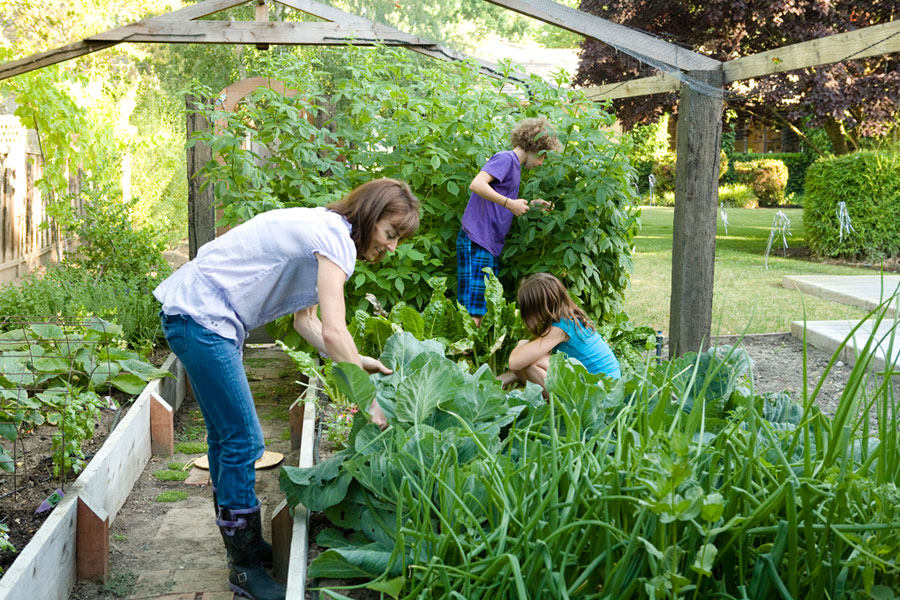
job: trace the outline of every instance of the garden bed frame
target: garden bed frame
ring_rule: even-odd
[[[77,580],[109,576],[109,528],[153,454],[172,456],[174,441],[174,416],[189,392],[188,381],[182,363],[171,353],[161,368],[176,377],[150,381],[121,421],[0,580],[0,600],[67,599]],[[301,598],[305,596],[308,547],[308,511],[303,505],[291,510],[283,500],[272,517],[272,532],[276,574],[286,580],[289,597]],[[315,401],[319,386],[312,384],[291,408],[292,449],[300,448],[299,467],[312,467],[314,458],[316,406]]]
[[[0,580],[0,600],[66,599],[78,578],[89,579],[108,575],[109,561],[109,528],[154,453],[171,454],[174,441],[173,418],[188,392],[187,378],[183,366],[171,353],[161,368],[176,377],[150,381],[102,446]]]

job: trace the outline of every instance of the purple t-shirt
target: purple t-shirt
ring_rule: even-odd
[[[495,257],[499,257],[503,249],[504,241],[513,221],[513,214],[510,210],[472,193],[462,218],[462,229],[473,242],[486,249]],[[503,151],[492,156],[481,170],[491,175],[494,179],[490,184],[491,188],[506,197],[513,199],[518,198],[521,172],[521,165],[515,151]]]

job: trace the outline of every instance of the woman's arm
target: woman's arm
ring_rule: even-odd
[[[568,335],[561,329],[552,325],[545,334],[529,341],[528,343],[514,349],[511,353],[509,359],[509,369],[513,371],[522,371],[546,356],[558,345],[568,340]]]
[[[321,315],[321,335],[324,349],[335,362],[349,362],[362,366],[360,356],[346,325],[344,290],[346,275],[342,269],[329,259],[317,253],[318,271],[317,281],[319,304]],[[315,346],[315,341],[307,339],[311,344]]]
[[[320,254],[316,254],[318,262],[318,274],[317,278],[318,294],[321,317],[321,333],[324,349],[335,362],[352,362],[370,372],[378,371],[388,374],[392,371],[375,359],[360,355],[347,328],[345,314],[344,285],[347,275],[335,263]],[[387,428],[387,420],[377,401],[373,399],[369,407],[369,413],[373,422],[382,429]],[[314,345],[313,340],[307,340]]]
[[[322,324],[318,317],[317,311],[319,305],[314,305],[294,313],[293,320],[293,326],[295,330],[321,354],[327,354],[322,333]]]

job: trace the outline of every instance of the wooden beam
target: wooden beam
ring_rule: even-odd
[[[706,71],[720,68],[721,62],[704,55],[688,50],[627,27],[549,0],[485,0],[491,3],[579,34],[596,39],[628,53],[635,53],[676,69]]]
[[[723,91],[718,97],[683,84],[680,93],[678,116],[675,203],[673,227],[672,272],[670,307],[669,346],[670,357],[676,357],[687,352],[704,350],[708,345],[711,328],[719,170],[724,94],[721,70],[688,73],[691,78]]]
[[[2,80],[75,58],[113,46],[122,41],[120,40],[101,43],[93,43],[82,41],[71,44],[36,54],[0,65],[0,80]],[[207,0],[151,19],[147,21],[168,20],[187,20],[196,19],[247,2],[247,0]]]
[[[616,99],[674,91],[678,90],[680,84],[678,79],[664,74],[649,77],[585,88],[584,91],[589,99],[594,100]]]
[[[723,66],[725,83],[843,61],[900,52],[900,19],[890,22],[859,29],[854,31],[803,42],[725,62]]]
[[[506,79],[523,84],[527,82],[515,76],[505,76],[502,69],[496,64],[459,53],[435,43],[429,46],[408,46],[411,51],[440,60],[457,62],[469,60],[473,60],[479,67],[481,73],[490,77],[502,80]],[[372,25],[376,24],[364,18],[312,0],[274,0],[283,5],[325,20],[346,23],[362,23]],[[401,35],[403,32],[390,27],[379,24],[378,25]]]
[[[324,45],[371,45],[380,44],[392,46],[431,46],[432,42],[375,24],[366,27],[360,24],[292,22],[193,21],[189,22],[149,21],[131,25],[87,38],[86,42],[111,42],[239,44]]]

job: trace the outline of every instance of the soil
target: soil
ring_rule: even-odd
[[[50,514],[50,511],[35,513],[42,503],[58,490],[64,494],[77,477],[72,468],[61,475],[54,475],[52,460],[53,438],[58,435],[58,428],[42,425],[29,432],[22,432],[14,445],[3,439],[3,448],[15,459],[16,473],[0,472],[0,521],[8,526],[9,541],[19,550],[23,548]],[[93,437],[81,446],[87,462],[98,451],[117,423],[127,414],[131,397],[116,392],[112,394],[120,410],[103,409],[99,422],[95,424]],[[0,574],[15,560],[19,552],[0,552]]]

